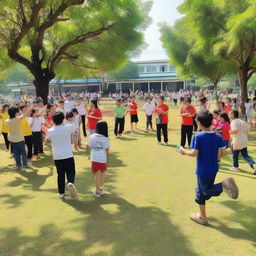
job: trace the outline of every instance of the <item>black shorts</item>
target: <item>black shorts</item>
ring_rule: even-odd
[[[131,115],[131,123],[137,123],[139,121],[137,113],[136,115]]]

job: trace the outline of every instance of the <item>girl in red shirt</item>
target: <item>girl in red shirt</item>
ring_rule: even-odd
[[[131,132],[133,135],[134,131],[134,127],[137,131],[137,124],[139,120],[138,117],[137,109],[138,109],[137,103],[135,101],[136,99],[133,95],[131,102],[129,103],[129,107],[128,111],[130,112],[131,122]]]
[[[193,131],[193,117],[194,117],[196,113],[196,109],[191,104],[191,98],[185,98],[183,107],[181,108],[180,115],[182,117],[181,136],[181,146],[184,147],[185,147],[186,141],[186,137],[188,141],[188,146],[190,147]]]
[[[220,124],[223,128],[220,130],[215,130],[220,133],[222,137],[226,144],[226,147],[228,147],[230,139],[230,120],[227,114],[227,113],[224,112],[220,114]]]
[[[96,129],[97,122],[102,119],[102,113],[98,106],[97,100],[91,100],[90,104],[90,108],[87,112],[87,116],[86,116],[88,121],[87,123],[88,129],[91,135],[95,133]]]

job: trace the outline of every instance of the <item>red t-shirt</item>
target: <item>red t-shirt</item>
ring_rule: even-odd
[[[94,109],[90,109],[87,111],[87,115],[93,116],[96,117],[102,117],[102,113],[100,109],[96,108]],[[88,118],[88,123],[87,125],[89,129],[91,129],[95,130],[96,128],[97,123],[99,120],[91,118]]]
[[[188,113],[190,115],[194,115],[196,112],[196,108],[195,110],[194,106],[190,105],[189,107],[183,106],[181,109],[180,113],[183,114]],[[182,116],[182,125],[193,125],[193,117],[187,116]]]
[[[223,129],[221,133],[223,140],[230,140],[230,124],[227,122],[221,124],[223,124]]]
[[[224,110],[228,115],[230,113],[232,109],[232,105],[225,105]]]
[[[212,124],[212,125],[214,128],[218,127],[218,125],[220,121],[217,119],[213,119]]]
[[[158,115],[161,114],[161,125],[162,124],[167,124],[168,122],[168,114],[162,114],[163,113],[167,112],[168,110],[169,112],[169,108],[168,105],[164,104],[160,104],[162,105],[157,105],[155,109],[155,113]]]
[[[137,115],[137,110],[138,108],[136,102],[131,102],[130,105],[130,115]]]

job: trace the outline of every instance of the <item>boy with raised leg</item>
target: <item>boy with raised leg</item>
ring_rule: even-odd
[[[207,200],[214,196],[217,197],[224,191],[233,199],[238,199],[239,191],[234,179],[232,178],[226,178],[222,183],[214,184],[216,176],[218,172],[218,160],[219,160],[226,155],[226,145],[221,136],[221,135],[211,131],[211,127],[213,119],[213,115],[209,111],[205,110],[199,112],[197,116],[198,125],[202,131],[195,135],[192,141],[191,146],[191,150],[186,150],[182,147],[179,148],[179,152],[183,155],[185,155],[193,157],[197,157],[197,162],[196,173],[197,177],[196,196],[195,202],[199,205],[200,213],[195,213],[191,215],[190,219],[198,224],[207,225],[208,221],[206,213],[206,208],[205,204]]]

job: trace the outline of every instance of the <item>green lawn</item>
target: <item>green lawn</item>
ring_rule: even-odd
[[[195,159],[184,157],[175,152],[175,148],[180,139],[178,109],[173,108],[170,112],[170,130],[169,134],[170,146],[157,145],[155,135],[144,133],[144,113],[140,113],[140,123],[138,127],[142,130],[133,136],[127,135],[121,140],[114,140],[113,135],[113,120],[111,116],[112,102],[104,102],[105,118],[109,123],[111,138],[111,156],[106,183],[106,190],[110,193],[103,198],[95,199],[91,192],[94,187],[93,179],[90,169],[89,155],[84,152],[75,153],[77,172],[76,183],[79,194],[80,201],[73,201],[68,199],[64,201],[58,199],[56,191],[56,173],[50,151],[46,148],[46,157],[33,165],[34,171],[17,171],[11,168],[13,161],[8,153],[3,151],[3,145],[1,140],[0,173],[0,224],[0,256],[56,256],[63,255],[78,256],[82,255],[91,256],[180,256],[185,255],[212,256],[221,255],[244,256],[256,255],[256,177],[251,174],[251,170],[248,165],[241,161],[242,172],[237,174],[228,172],[231,162],[231,155],[223,160],[217,182],[230,175],[235,178],[240,188],[240,196],[238,201],[231,201],[224,193],[221,197],[212,199],[208,204],[208,214],[210,218],[210,225],[206,227],[198,225],[190,221],[188,217],[191,212],[197,211],[197,207],[194,201],[194,189],[196,178],[194,174],[195,164]],[[249,151],[256,158],[255,132],[251,136]],[[129,130],[128,117],[125,126]]]

